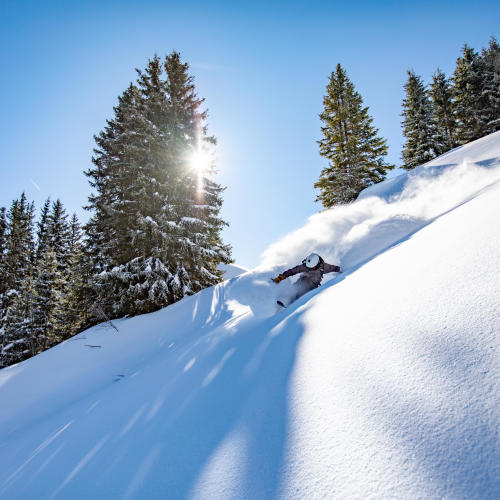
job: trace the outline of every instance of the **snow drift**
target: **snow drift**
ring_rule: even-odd
[[[292,233],[270,247],[263,255],[263,267],[270,268],[296,262],[312,251],[318,251],[327,261],[342,262],[344,268],[351,268],[370,258],[405,236],[409,235],[448,211],[473,198],[483,189],[499,180],[498,168],[499,164],[497,148],[492,151],[492,143],[498,143],[500,137],[497,133],[451,151],[407,173],[370,187],[362,192],[355,203],[313,215],[305,226]]]
[[[498,264],[500,249],[500,131],[451,152],[415,170],[365,190],[354,204],[313,215],[305,226],[270,247],[264,254],[261,266],[153,314],[117,321],[119,332],[97,326],[32,359],[0,371],[0,498],[368,498],[500,498],[500,367],[498,335],[500,328]],[[275,298],[290,293],[291,279],[276,286],[269,279],[273,274],[295,264],[313,249],[345,270],[283,311],[276,313]]]
[[[249,271],[245,268],[241,266],[234,264],[221,264],[220,263],[219,268],[223,273],[224,279],[228,280],[239,276]]]

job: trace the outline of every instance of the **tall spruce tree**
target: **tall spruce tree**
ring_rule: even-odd
[[[47,198],[40,212],[40,217],[37,223],[36,246],[36,256],[35,261],[37,262],[41,259],[43,255],[47,250],[49,246],[49,229],[48,225],[50,214],[50,207],[51,205],[50,198]]]
[[[59,198],[52,204],[52,208],[47,221],[47,226],[48,246],[55,252],[58,269],[64,277],[68,276],[70,271],[72,246],[71,245],[71,229],[66,211]]]
[[[57,264],[57,258],[55,250],[50,246],[41,256],[40,260],[37,262],[36,273],[33,279],[32,289],[31,287],[30,314],[26,321],[32,340],[32,345],[37,347],[39,352],[58,343],[59,339],[55,332],[54,317],[60,305],[58,286],[61,280]]]
[[[70,278],[73,271],[73,258],[72,231],[62,202],[58,199],[50,205],[50,200],[46,201],[42,209],[38,223],[36,254],[37,256],[32,278],[23,298],[24,313],[26,317],[23,324],[19,324],[16,318],[12,321],[10,328],[28,332],[31,340],[31,355],[35,354],[58,343],[71,335],[72,331],[72,323],[65,312],[68,305],[66,298],[71,294]]]
[[[9,306],[4,318],[3,335],[3,339],[0,356],[0,366],[7,366],[24,360],[36,354],[38,347],[33,336],[31,316],[32,314],[32,301],[33,297],[32,288],[32,277],[28,276],[18,283],[15,294],[10,297]]]
[[[173,285],[179,294],[193,293],[221,281],[222,275],[218,268],[218,264],[231,262],[230,246],[222,244],[220,233],[226,224],[219,216],[222,203],[223,188],[209,178],[209,174],[216,173],[213,161],[208,162],[204,168],[198,170],[186,164],[186,154],[197,155],[209,154],[204,149],[206,145],[215,145],[215,138],[207,135],[207,130],[204,125],[208,113],[199,109],[204,101],[195,94],[194,78],[188,74],[189,67],[187,63],[182,63],[179,54],[175,52],[165,58],[166,88],[170,103],[169,112],[172,117],[170,121],[171,137],[174,141],[173,147],[178,150],[176,156],[180,161],[179,168],[184,179],[175,192],[175,201],[177,216],[178,242],[181,253],[177,262]]]
[[[405,143],[402,150],[403,168],[410,169],[427,162],[431,160],[439,154],[439,147],[436,143],[436,129],[432,111],[432,106],[426,89],[420,76],[416,75],[412,70],[408,70],[408,80],[404,87],[406,95],[403,101],[403,120],[402,125],[405,138]]]
[[[153,121],[165,116],[168,104],[160,77],[161,65],[159,58],[155,57],[149,63],[144,73],[139,73],[140,87],[131,84],[119,99],[114,118],[108,121],[107,127],[95,138],[97,146],[93,160],[95,167],[86,173],[97,193],[89,198],[89,208],[95,212],[86,228],[93,262],[96,266],[94,284],[100,304],[110,316],[117,316],[153,310],[170,301],[168,284],[174,275],[160,252],[154,253],[153,248],[167,249],[171,233],[168,222],[175,228],[174,216],[167,219],[171,208],[164,199],[166,181],[172,176],[167,161],[161,161],[168,153],[167,142],[168,134],[164,127],[156,127]]]
[[[65,320],[64,310],[68,305],[65,298],[70,294],[70,283],[73,270],[73,238],[72,229],[65,208],[58,198],[52,205],[50,213],[47,219],[47,230],[48,250],[54,255],[49,255],[43,260],[39,269],[37,269],[39,275],[43,273],[45,285],[50,292],[46,292],[52,303],[47,299],[47,311],[50,315],[49,329],[46,334],[48,346],[52,346],[69,337],[73,325]],[[37,303],[43,304],[43,299]]]
[[[483,95],[484,66],[479,56],[475,50],[467,45],[463,45],[462,56],[458,58],[453,78],[453,85],[455,108],[455,112],[458,122],[458,135],[460,143],[463,144],[479,138],[485,135],[488,129],[487,124],[488,120],[485,116],[484,111],[486,100],[486,96]]]
[[[94,240],[88,235],[83,234],[75,248],[73,271],[71,282],[72,303],[77,304],[78,312],[78,316],[74,324],[74,334],[84,329],[96,324],[101,321],[95,314],[97,306],[100,306],[99,297],[95,286],[96,282],[96,273],[99,274],[104,266],[96,259],[100,254]],[[89,229],[88,224],[85,228],[88,233]],[[94,227],[89,230],[93,231]]]
[[[5,248],[5,240],[7,228],[6,209],[5,207],[0,207],[0,258],[3,256]]]
[[[5,250],[5,244],[7,233],[7,228],[6,207],[0,207],[0,282],[4,282],[3,271],[2,263]]]
[[[136,192],[133,181],[135,175],[139,175],[141,156],[144,148],[148,146],[148,136],[143,130],[142,106],[140,93],[137,87],[131,84],[118,99],[118,104],[114,109],[115,117],[107,122],[107,126],[94,138],[96,146],[92,160],[94,167],[85,172],[94,191],[89,197],[89,205],[85,208],[94,212],[84,229],[88,237],[87,248],[90,262],[96,275],[111,270],[114,262],[126,259],[127,245],[133,236],[132,232],[127,235],[127,215],[132,223],[134,219],[135,204],[129,202],[129,198]]]
[[[207,196],[207,208],[195,207],[192,195],[193,177],[188,164],[188,154],[205,138],[204,115],[199,109],[202,101],[196,97],[192,78],[188,74],[188,65],[181,63],[179,55],[175,52],[163,60],[156,56],[150,60],[144,71],[139,71],[136,85],[131,84],[120,98],[114,117],[96,138],[97,145],[93,159],[94,167],[86,173],[96,192],[89,199],[89,207],[94,213],[86,229],[92,257],[97,264],[94,283],[99,300],[111,317],[153,311],[219,280],[220,276],[216,271],[202,280],[194,280],[195,273],[204,265],[213,268],[213,262],[227,262],[230,258],[229,249],[221,244],[215,248],[223,220],[218,217],[221,199],[217,184],[212,190],[217,196]],[[192,265],[191,254],[207,240],[207,233],[212,245],[205,261],[198,260]],[[212,214],[211,225],[206,220],[195,228],[193,214],[196,210]]]
[[[450,83],[445,74],[438,68],[432,78],[432,82],[429,91],[432,104],[432,110],[435,127],[434,147],[437,154],[443,154],[458,145],[456,126],[456,120],[453,107],[452,90]]]
[[[338,204],[352,202],[364,188],[372,184],[382,181],[385,177],[388,169],[395,168],[383,161],[388,149],[385,139],[378,137],[378,130],[372,124],[373,120],[368,113],[368,107],[364,107],[362,99],[340,64],[338,64],[335,71],[331,74],[324,99],[324,111],[319,115],[324,124],[322,128],[323,138],[319,142],[320,155],[328,159],[329,165],[323,169],[318,180],[314,186],[320,190],[317,200],[326,208]]]
[[[7,222],[5,234],[5,250],[3,260],[2,258],[3,279],[0,285],[0,293],[2,297],[2,307],[4,314],[8,307],[10,299],[16,292],[25,278],[31,275],[33,264],[34,250],[33,227],[34,205],[28,201],[24,193],[21,196],[18,200],[14,200],[7,215]]]
[[[54,313],[54,335],[57,340],[63,340],[70,337],[89,324],[89,315],[85,307],[85,291],[87,284],[84,266],[84,251],[81,228],[76,214],[73,215],[69,223],[69,241],[68,253],[70,265],[69,267],[70,271],[66,273],[58,291],[58,306]]]
[[[482,120],[485,124],[487,134],[500,130],[500,46],[495,37],[491,37],[488,48],[482,50],[481,58],[483,71],[482,86],[482,95],[484,99],[483,119]]]
[[[0,316],[0,366],[5,366],[22,360],[33,354],[31,341],[26,325],[25,319],[29,314],[29,306],[31,295],[31,282],[33,271],[34,245],[33,234],[34,229],[33,224],[34,207],[33,203],[29,203],[23,192],[21,197],[13,202],[7,214],[7,221],[5,241],[5,252],[1,263],[2,267],[2,280],[0,284],[0,297],[1,301]]]
[[[6,215],[6,208],[1,206],[0,211],[0,369],[3,365],[2,358],[2,347],[4,344],[4,316],[2,302],[3,304],[4,284],[7,278],[5,267],[4,269],[3,261],[5,250],[5,244],[7,235],[7,231],[8,227]]]

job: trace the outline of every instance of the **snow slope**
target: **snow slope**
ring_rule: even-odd
[[[116,321],[119,332],[98,326],[32,359],[0,371],[0,498],[249,498],[353,498],[500,498],[500,365],[499,361],[500,291],[498,272],[500,249],[500,131],[451,152],[411,172],[367,189],[356,203],[314,215],[305,226],[267,249],[260,267],[153,314]],[[274,299],[291,293],[292,279],[275,286],[268,278],[297,262],[314,249],[345,270],[277,314]]]
[[[224,275],[224,279],[228,280],[239,276],[249,271],[245,268],[241,266],[234,264],[220,264],[219,269],[223,271]]]

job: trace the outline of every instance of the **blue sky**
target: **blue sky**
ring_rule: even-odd
[[[1,82],[2,110],[0,124],[0,206],[7,205],[24,190],[39,208],[46,197],[60,198],[70,213],[75,211],[83,221],[89,216],[82,208],[91,190],[83,173],[90,165],[94,136],[104,127],[120,94],[135,77],[134,68],[143,68],[148,58],[178,50],[191,67],[199,95],[207,100],[209,132],[217,137],[218,182],[227,187],[222,215],[231,225],[224,233],[224,240],[232,245],[235,262],[248,267],[257,265],[260,253],[274,240],[303,224],[307,217],[320,210],[313,185],[326,163],[318,154],[322,100],[329,75],[339,61],[344,66],[390,147],[388,160],[399,165],[402,140],[400,124],[401,103],[407,68],[412,68],[428,82],[437,66],[450,75],[464,42],[480,50],[493,34],[499,39],[500,3],[491,1],[349,2],[233,2],[229,1],[181,2],[155,1],[17,2],[3,0],[0,6],[0,50],[3,66]]]

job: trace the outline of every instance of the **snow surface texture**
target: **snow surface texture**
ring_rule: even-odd
[[[84,498],[176,498],[222,499],[313,498],[500,499],[500,365],[499,361],[500,293],[498,270],[500,250],[500,131],[445,155],[413,171],[365,190],[356,203],[314,215],[307,225],[269,248],[258,268],[155,313],[116,321],[119,332],[97,326],[34,358],[0,371],[0,499]],[[291,292],[291,279],[275,286],[268,278],[297,263],[313,249],[345,271],[309,294],[277,314],[275,300]]]
[[[234,264],[220,264],[219,269],[223,271],[224,275],[224,279],[227,280],[237,277],[249,271],[245,268],[241,266]]]

